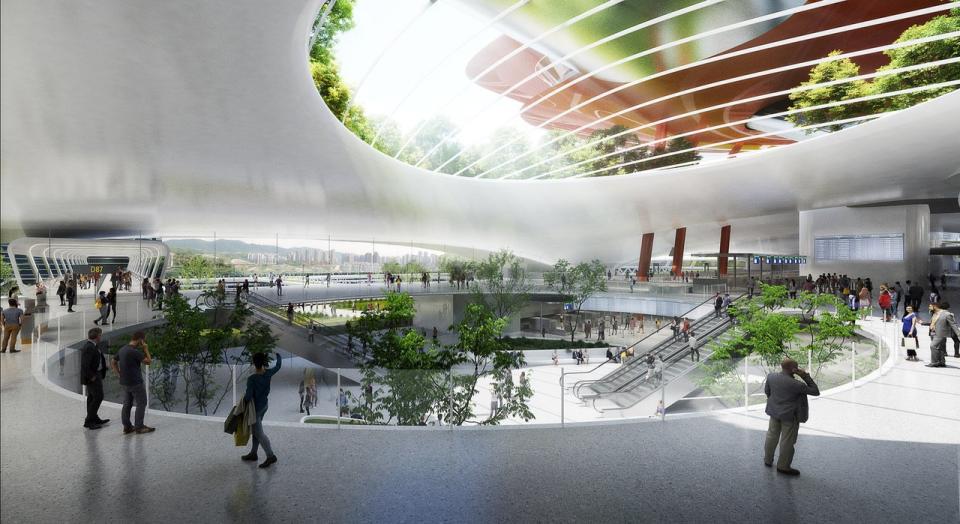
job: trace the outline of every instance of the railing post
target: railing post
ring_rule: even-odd
[[[807,370],[809,373],[812,369],[812,350],[808,348],[807,354],[808,352],[808,363]]]
[[[448,372],[448,395],[449,407],[447,424],[452,432],[453,429],[453,425],[451,421],[453,413],[453,380],[452,367]]]
[[[665,384],[662,384],[660,390],[661,388],[661,405],[663,408],[660,415],[661,415],[661,422],[665,421],[665,413],[666,409],[665,404]]]
[[[856,371],[855,367],[856,347],[856,343],[851,341],[851,383],[853,387],[856,387]]]
[[[744,402],[745,411],[749,411],[749,373],[748,366],[749,354],[747,354],[744,359]]]
[[[236,364],[230,365],[231,371],[232,392],[232,396],[233,406],[237,406],[237,392],[236,369]]]
[[[564,389],[565,371],[564,367],[561,366],[561,377],[560,384],[561,392],[560,390],[561,412],[561,427],[564,427],[565,423],[565,393]]]
[[[146,372],[145,382],[146,398],[146,403],[145,410],[149,410],[150,406],[150,364],[145,364]]]
[[[342,408],[341,403],[340,388],[341,390],[341,369],[337,367],[337,389],[336,393],[337,417],[337,426],[338,430],[341,429],[341,422],[340,418]]]

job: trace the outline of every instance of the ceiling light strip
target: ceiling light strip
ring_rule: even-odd
[[[936,6],[893,15],[781,40],[712,57],[650,75],[600,94],[536,126],[539,128],[587,104],[626,88],[657,78],[702,65],[777,47],[815,39],[825,36],[851,31],[898,20],[910,18],[948,9],[953,5],[960,5],[960,1],[943,6]],[[672,93],[668,95],[626,108],[588,123],[540,145],[525,154],[529,154],[566,137],[580,132],[623,114],[667,100],[711,88],[767,74],[777,70],[786,70],[797,66],[784,66],[780,68],[770,69],[720,81],[679,92]],[[508,142],[496,150],[490,152],[454,174],[457,175],[514,142]],[[509,162],[491,168],[476,177],[479,178]],[[517,116],[522,115],[529,107],[521,111]]]
[[[575,148],[542,160],[532,165],[510,173],[500,178],[508,178],[541,164],[572,153],[581,149],[614,139],[622,135],[635,133],[644,129],[654,128],[658,125],[712,111],[763,99],[789,94],[798,88],[793,88],[785,90],[778,91],[732,101],[688,112],[680,115],[676,115],[628,129],[616,134],[589,142]],[[960,31],[947,33],[861,50],[794,64],[764,71],[759,73],[766,74],[801,67],[807,67],[838,60],[871,54],[884,51],[954,38],[960,38]],[[554,139],[540,145],[537,149],[550,145],[558,140]],[[872,78],[871,74],[854,77],[855,79]],[[744,77],[738,77],[735,81],[742,81]],[[495,165],[491,170],[499,168]]]

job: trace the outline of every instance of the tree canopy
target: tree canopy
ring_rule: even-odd
[[[811,69],[808,79],[800,85],[803,89],[790,94],[791,110],[809,108],[940,83],[960,78],[960,64],[956,63],[889,74],[883,72],[960,56],[960,38],[950,38],[883,51],[890,62],[877,69],[880,75],[871,80],[854,80],[826,86],[806,88],[819,84],[854,78],[861,74],[859,66],[848,58],[821,63]],[[888,111],[904,109],[954,90],[957,86],[949,86],[863,101],[805,111],[787,116],[787,120],[799,126],[821,124]],[[904,31],[895,42],[900,43],[937,35],[960,31],[960,8],[955,8],[945,15],[937,16],[922,24],[912,26]],[[852,124],[838,124],[818,128],[835,131]],[[832,57],[842,54],[838,49],[827,55]],[[816,132],[811,128],[808,133]]]

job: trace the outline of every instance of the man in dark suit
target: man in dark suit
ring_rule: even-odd
[[[774,453],[779,444],[780,451],[776,470],[787,475],[799,475],[799,471],[791,467],[796,441],[798,436],[799,424],[808,420],[809,409],[806,395],[819,396],[819,389],[807,372],[799,367],[796,361],[786,357],[781,364],[782,372],[770,373],[767,377],[764,390],[768,399],[765,411],[770,417],[764,448],[764,464],[768,467],[772,466]],[[800,377],[804,382],[796,380],[795,375]]]
[[[102,329],[98,328],[91,328],[88,332],[88,339],[81,349],[81,383],[87,387],[87,413],[84,424],[87,429],[99,429],[109,422],[109,419],[99,419],[98,410],[104,398],[103,382],[107,369],[106,360],[102,352],[104,344],[101,340]]]
[[[911,305],[915,312],[919,312],[924,293],[924,288],[918,284],[920,283],[910,283],[908,280],[908,293],[910,300],[907,305]]]

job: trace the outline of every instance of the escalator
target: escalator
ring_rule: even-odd
[[[696,363],[691,360],[689,344],[680,337],[676,339],[669,333],[665,339],[658,342],[649,350],[632,358],[617,369],[600,379],[579,381],[572,388],[573,393],[578,399],[592,403],[593,407],[599,411],[607,409],[627,409],[639,403],[664,384],[687,373]],[[730,318],[725,314],[716,317],[713,313],[712,298],[697,305],[680,318],[702,315],[692,322],[690,330],[696,334],[701,355],[701,360],[709,357],[708,343],[718,339],[726,333],[733,324]],[[663,358],[663,376],[661,381],[657,382],[652,379],[646,358],[650,356]],[[662,338],[666,326],[645,337],[630,347],[634,348],[659,333]],[[741,295],[732,302],[737,304],[745,295]],[[706,305],[707,311],[703,314]]]

